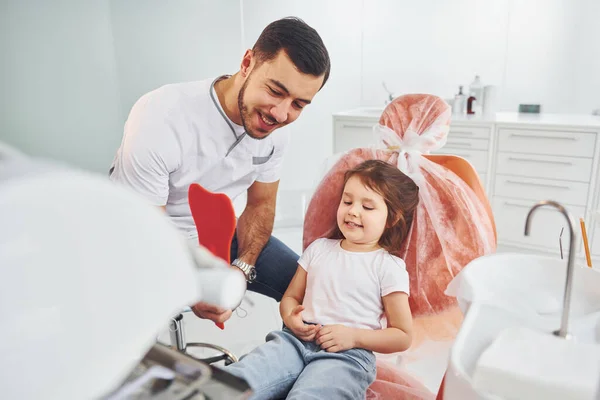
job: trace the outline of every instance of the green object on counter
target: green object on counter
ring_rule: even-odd
[[[539,114],[541,111],[541,105],[537,104],[519,104],[519,113],[532,113]]]

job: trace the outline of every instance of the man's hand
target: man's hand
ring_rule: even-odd
[[[230,318],[232,314],[232,310],[226,310],[212,305],[207,303],[200,302],[191,307],[191,308],[195,315],[203,319],[208,319],[216,323],[222,323],[226,321]]]
[[[321,327],[320,325],[315,325],[305,324],[301,317],[301,313],[304,309],[303,305],[298,305],[293,309],[288,317],[284,321],[285,325],[293,332],[295,336],[304,341],[313,341],[317,332],[318,332]]]
[[[343,325],[332,325],[323,327],[316,333],[316,342],[320,347],[328,352],[338,352],[355,348],[356,346],[356,334],[357,330]]]

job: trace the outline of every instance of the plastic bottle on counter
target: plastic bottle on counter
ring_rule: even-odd
[[[487,117],[494,117],[496,112],[497,106],[497,97],[498,99],[497,91],[497,87],[493,85],[487,85],[484,87],[483,102],[483,115]]]
[[[476,100],[474,109],[472,110],[475,115],[482,115],[483,111],[484,87],[482,83],[479,75],[476,75],[474,81],[470,84],[469,88],[469,92],[474,96]]]
[[[462,115],[465,111],[466,96],[463,93],[463,86],[459,86],[459,93],[455,95],[453,104],[452,109],[452,113],[455,115]]]
[[[478,101],[473,92],[471,92],[469,97],[467,101],[467,109],[466,113],[469,115],[478,115],[476,112],[477,105]]]

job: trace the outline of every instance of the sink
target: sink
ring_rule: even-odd
[[[525,327],[549,334],[558,329],[561,323],[563,298],[566,275],[566,262],[557,258],[520,254],[498,253],[475,259],[462,270],[447,287],[446,294],[456,297],[465,317],[450,354],[444,389],[444,399],[472,400],[494,398],[474,391],[472,378],[476,363],[482,353],[504,329],[512,327]],[[575,266],[568,331],[578,343],[586,343],[600,346],[600,272],[587,267]]]

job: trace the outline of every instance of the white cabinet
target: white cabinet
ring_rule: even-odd
[[[487,151],[489,147],[489,139],[462,138],[458,138],[453,135],[449,135],[446,144],[444,148],[452,148],[474,150],[482,150]]]
[[[566,157],[559,155],[539,155],[531,153],[498,152],[496,162],[496,173],[501,174],[507,174],[515,176],[534,177],[553,179],[570,180],[582,182],[589,182],[592,170],[592,159],[579,157]],[[531,151],[536,150],[533,147]]]
[[[591,249],[591,255],[594,262],[594,267],[599,269],[600,265],[597,264],[600,263],[600,221],[595,221],[597,220],[592,219],[593,223],[593,233],[592,240],[590,244]]]
[[[363,147],[374,144],[373,127],[377,122],[379,118],[355,119],[347,117],[339,120],[334,120],[334,143],[333,145],[334,153],[344,152],[354,148]]]
[[[543,253],[560,253],[559,241],[563,227],[562,243],[565,254],[569,244],[569,235],[565,219],[560,213],[550,208],[538,209],[532,219],[529,236],[524,236],[524,230],[527,213],[535,202],[544,199],[528,200],[523,200],[493,196],[492,207],[494,213],[498,238],[498,243],[516,247],[526,247],[532,250],[539,250]],[[579,214],[583,215],[585,211],[584,207],[569,206],[568,208],[574,217]]]
[[[497,150],[493,158],[494,179],[492,194],[492,207],[496,219],[499,242],[518,246],[548,254],[549,253],[560,254],[559,239],[562,231],[563,249],[565,253],[570,240],[567,222],[558,211],[548,208],[537,211],[533,218],[531,236],[524,237],[525,218],[528,211],[535,202],[542,200],[554,200],[566,207],[574,219],[579,237],[581,238],[579,219],[583,218],[588,221],[587,212],[591,205],[591,189],[594,185],[595,175],[594,167],[597,163],[596,143],[600,127],[566,127],[540,123],[521,126],[499,122],[496,126],[495,137]],[[581,240],[578,240],[578,256],[583,257]]]
[[[472,124],[466,124],[460,121],[451,123],[450,129],[445,146],[432,153],[437,154],[450,154],[462,157],[472,164],[479,176],[487,191],[490,188],[487,181],[490,158],[492,132],[493,126],[491,123],[477,126]]]
[[[530,208],[539,200],[554,200],[564,205],[574,218],[578,235],[581,239],[579,218],[585,218],[594,266],[600,268],[600,219],[593,218],[600,207],[600,189],[597,184],[600,141],[600,117],[577,115],[521,115],[514,113],[505,113],[488,120],[466,117],[453,118],[446,145],[435,153],[460,155],[471,163],[484,183],[491,203],[496,222],[500,247],[547,254],[559,254],[559,237],[563,229],[562,242],[565,255],[569,244],[569,233],[563,217],[557,211],[547,208],[540,209],[533,218],[530,236],[524,237],[525,218]],[[340,152],[374,144],[372,129],[378,122],[379,114],[374,112],[364,113],[350,111],[334,115],[334,152]],[[580,239],[578,245],[578,259],[580,263],[585,259]]]
[[[549,179],[529,178],[497,173],[495,176],[494,195],[506,198],[517,198],[535,201],[542,199],[552,199],[560,203],[584,206],[586,205],[589,187],[590,185],[586,183],[566,181],[560,181]]]
[[[488,169],[489,156],[488,151],[484,150],[475,150],[447,147],[446,147],[432,153],[439,154],[451,154],[459,156],[464,158],[468,160],[474,167],[479,174],[485,174]]]
[[[590,250],[593,262],[595,268],[600,268],[600,185],[595,185],[595,192],[593,204],[591,208],[588,212],[588,219],[585,220],[589,222],[587,227],[588,233],[592,235],[590,242]]]
[[[500,152],[505,151],[519,153],[545,154],[549,155],[593,157],[596,138],[596,133],[570,132],[562,130],[557,130],[540,126],[540,127],[524,129],[506,128],[498,126],[498,135],[499,143],[498,148]]]

